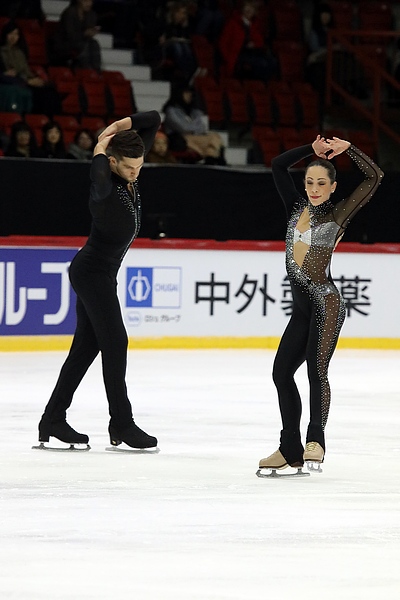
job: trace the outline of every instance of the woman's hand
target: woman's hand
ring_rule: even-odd
[[[348,141],[335,137],[331,138],[333,139],[328,139],[327,142],[328,146],[331,151],[327,158],[330,159],[340,154],[345,151],[350,147],[351,143]]]
[[[331,149],[325,138],[318,135],[314,142],[312,144],[313,149],[315,154],[319,157],[324,159],[327,158],[326,153]]]

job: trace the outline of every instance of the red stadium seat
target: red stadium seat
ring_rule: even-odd
[[[105,84],[101,81],[86,81],[81,84],[85,96],[84,107],[84,114],[92,116],[105,116],[108,112],[106,103]]]
[[[107,86],[107,92],[109,96],[111,105],[109,113],[111,113],[116,117],[123,117],[132,114],[136,112],[133,99],[133,93],[130,81],[125,80],[125,82],[117,83],[112,83]]]

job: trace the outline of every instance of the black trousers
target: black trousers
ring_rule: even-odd
[[[293,300],[293,310],[292,315],[283,335],[275,359],[273,369],[273,379],[277,388],[283,429],[281,435],[281,452],[290,463],[300,459],[303,451],[300,434],[300,422],[302,411],[302,403],[294,376],[299,367],[306,361],[310,392],[310,420],[307,431],[306,442],[317,441],[325,450],[325,439],[324,432],[329,412],[331,396],[328,374],[329,364],[336,346],[345,315],[344,302],[339,293],[317,294],[311,300],[309,294],[301,288],[292,284]]]
[[[101,351],[103,376],[109,407],[111,422],[118,429],[125,429],[133,420],[131,403],[128,398],[125,380],[128,340],[117,295],[117,285],[116,278],[119,266],[119,262],[101,258],[84,247],[72,261],[69,273],[72,285],[77,295],[77,326],[69,354],[61,370],[57,383],[45,410],[44,417],[52,421],[58,421],[66,418],[66,412],[71,404],[73,395],[82,379],[99,352]]]

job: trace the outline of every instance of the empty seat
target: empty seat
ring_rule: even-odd
[[[97,116],[105,116],[108,111],[107,110],[105,90],[105,84],[100,81],[85,81],[81,83],[83,93],[84,91],[83,111],[86,115]]]
[[[116,117],[122,117],[135,113],[136,109],[133,97],[133,93],[131,85],[129,81],[125,80],[125,82],[117,83],[112,83],[107,86],[107,93],[109,97],[109,112]]]
[[[27,31],[23,33],[27,49],[27,55],[29,64],[39,64],[43,66],[48,65],[47,49],[46,40],[44,31],[41,30],[37,31]]]
[[[8,137],[10,135],[11,129],[14,123],[22,121],[22,117],[19,113],[5,112],[0,112],[0,129],[4,131]]]
[[[43,114],[28,114],[26,115],[25,116],[25,122],[33,129],[38,129],[40,130],[43,126],[49,122],[49,117]]]
[[[226,106],[227,110],[226,114],[227,118],[231,123],[243,124],[249,122],[249,117],[247,105],[247,96],[244,90],[240,89],[226,89],[224,93],[226,101]]]
[[[81,113],[82,109],[80,101],[79,88],[79,83],[75,80],[63,80],[61,79],[56,82],[56,88],[62,99],[61,101],[62,105],[62,111],[63,113],[76,115]]]
[[[88,129],[94,133],[103,128],[106,126],[104,119],[100,117],[94,117],[84,116],[81,118],[81,122],[80,124],[82,128],[87,129]]]
[[[211,122],[216,122],[220,123],[224,122],[225,118],[223,106],[222,90],[218,89],[201,89],[201,97],[203,101],[206,112]]]
[[[271,125],[274,121],[271,102],[271,93],[265,89],[262,91],[253,91],[248,93],[249,105],[249,113],[251,121],[254,125]]]

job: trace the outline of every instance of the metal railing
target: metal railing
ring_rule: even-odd
[[[326,107],[328,111],[334,104],[334,93],[338,96],[371,124],[374,144],[379,145],[379,135],[382,131],[400,145],[400,136],[394,128],[393,116],[400,123],[400,82],[388,72],[387,64],[394,58],[396,47],[396,42],[400,37],[400,33],[395,31],[366,31],[344,30],[329,30],[326,70]]]

